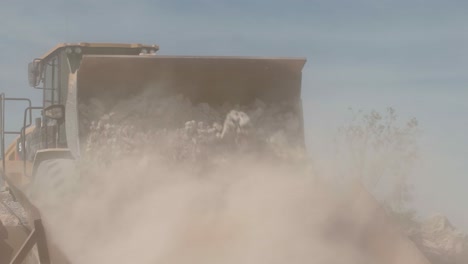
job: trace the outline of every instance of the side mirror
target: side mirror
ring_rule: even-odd
[[[44,116],[51,119],[56,120],[59,122],[64,120],[65,116],[65,109],[64,105],[58,104],[54,105],[51,105],[45,108],[44,111]]]
[[[41,78],[40,78],[41,73],[40,66],[40,60],[36,59],[34,61],[28,64],[28,75],[29,85],[32,87],[36,87],[39,85]]]

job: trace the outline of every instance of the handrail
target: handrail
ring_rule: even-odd
[[[34,228],[29,234],[26,240],[11,261],[10,264],[22,264],[34,246],[37,245],[39,260],[41,264],[50,264],[50,259],[46,241],[44,228],[41,219],[35,219],[34,222]]]
[[[32,105],[32,101],[28,98],[24,98],[6,97],[4,93],[0,93],[0,112],[1,110],[0,117],[0,148],[2,159],[2,166],[3,174],[2,174],[5,178],[6,173],[5,140],[5,135],[22,135],[21,131],[5,131],[5,102],[8,101],[23,101],[27,103],[29,109]],[[29,119],[29,123],[32,124],[32,116],[30,113]],[[26,116],[25,119],[27,119]]]

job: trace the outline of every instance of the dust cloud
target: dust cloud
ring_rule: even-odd
[[[73,263],[286,263],[304,263],[312,261],[339,263],[350,263],[349,258],[355,258],[358,253],[351,245],[338,245],[328,238],[328,217],[332,214],[334,199],[322,188],[317,188],[316,179],[297,166],[275,165],[265,161],[231,160],[230,165],[222,165],[211,171],[204,171],[202,175],[181,166],[131,158],[119,162],[100,172],[99,178],[89,179],[76,196],[61,199],[62,204],[51,207],[42,206],[47,229],[52,240],[61,247]],[[336,250],[340,251],[339,255],[334,254]]]
[[[340,195],[328,184],[312,173],[305,155],[297,143],[290,140],[300,127],[292,119],[295,115],[258,101],[249,107],[225,106],[215,109],[203,104],[192,105],[184,98],[179,96],[149,100],[146,93],[118,103],[111,109],[102,102],[83,102],[82,127],[89,127],[82,139],[83,158],[79,164],[66,160],[45,162],[39,169],[31,197],[41,210],[49,239],[62,250],[71,263],[166,263],[170,264],[191,263],[348,263],[375,263],[375,258],[366,243],[373,240],[363,238],[364,222],[353,219],[349,204],[350,196]],[[369,212],[361,211],[363,218],[370,218]]]

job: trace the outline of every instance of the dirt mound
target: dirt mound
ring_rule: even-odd
[[[418,246],[430,260],[434,264],[464,264],[468,263],[468,235],[456,229],[444,215],[436,215],[421,223],[417,229],[413,231],[412,238]]]

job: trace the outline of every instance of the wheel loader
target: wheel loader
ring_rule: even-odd
[[[306,58],[250,57],[170,56],[158,55],[158,45],[98,43],[70,43],[58,45],[42,56],[33,60],[28,67],[29,86],[42,92],[42,103],[35,107],[28,98],[10,98],[0,93],[0,141],[2,157],[2,177],[10,193],[24,208],[29,219],[24,228],[9,228],[3,245],[11,250],[0,258],[0,263],[23,263],[33,250],[36,263],[69,263],[67,258],[60,249],[60,245],[53,245],[47,238],[47,232],[42,224],[40,212],[28,195],[28,189],[35,177],[41,163],[58,159],[80,160],[82,156],[81,142],[86,138],[85,132],[80,126],[79,102],[93,98],[107,98],[111,100],[128,97],[152,86],[162,86],[170,88],[165,92],[184,95],[194,103],[206,103],[210,105],[219,105],[226,102],[241,105],[247,105],[258,99],[268,103],[289,102],[287,111],[294,113],[302,122],[303,118],[301,95],[302,70],[306,62]],[[391,253],[382,254],[382,263],[425,263],[418,250],[402,236],[390,234],[386,237],[372,235],[368,242],[376,247],[375,254],[380,254],[377,245],[393,245]],[[12,131],[6,129],[10,113],[6,112],[10,104],[25,104],[22,120],[23,124],[20,130]],[[364,197],[365,210],[374,210],[380,212],[376,201],[369,195]],[[303,122],[298,133],[294,138],[305,147]],[[6,134],[18,136],[9,147],[5,147]],[[379,226],[373,226],[369,232],[378,232],[392,225],[386,223]]]

